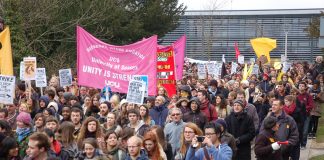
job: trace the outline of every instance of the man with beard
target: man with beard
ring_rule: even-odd
[[[155,100],[155,105],[154,107],[150,109],[149,114],[153,120],[154,120],[156,125],[161,125],[159,126],[164,127],[166,120],[166,119],[168,115],[168,109],[165,103],[165,98],[162,96],[157,96]]]

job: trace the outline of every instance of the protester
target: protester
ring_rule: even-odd
[[[200,102],[200,108],[202,113],[204,113],[207,118],[208,122],[212,121],[217,119],[217,113],[215,108],[214,105],[212,105],[209,99],[209,95],[208,95],[207,91],[203,90],[199,90],[198,92],[198,96],[197,96]]]
[[[155,100],[155,104],[153,108],[151,108],[149,114],[152,118],[157,126],[158,125],[159,125],[163,127],[165,126],[165,124],[168,114],[168,108],[164,105],[166,105],[166,101],[164,97],[160,96],[157,96]]]
[[[93,139],[102,138],[103,136],[102,131],[100,127],[99,121],[93,117],[91,116],[87,118],[86,118],[83,123],[81,128],[80,131],[79,135],[77,139],[77,144],[80,150],[83,146],[84,147],[83,141],[87,138],[95,138]]]
[[[238,99],[234,101],[233,111],[229,116],[225,118],[226,124],[227,124],[228,132],[234,136],[237,147],[237,160],[247,160],[251,159],[251,141],[255,136],[255,130],[254,125],[250,125],[254,123],[253,122],[252,118],[248,115],[246,110],[244,110],[244,103],[242,100]]]
[[[184,114],[183,121],[186,122],[191,122],[196,124],[202,130],[207,122],[207,117],[203,114],[205,113],[200,112],[200,103],[198,99],[198,98],[195,97],[191,99],[189,103],[190,108],[190,112]]]
[[[106,154],[108,158],[113,159],[122,159],[122,160],[126,158],[126,153],[122,147],[121,149],[120,143],[119,145],[118,138],[119,138],[117,133],[113,131],[108,131],[105,135],[104,139],[105,141],[105,146],[103,148],[103,152]]]
[[[44,159],[56,158],[56,156],[50,153],[50,146],[51,148],[50,142],[48,136],[43,133],[37,132],[29,136],[28,149],[26,150],[27,156],[23,159],[25,160],[29,160]]]
[[[132,159],[139,160],[149,160],[149,159],[145,150],[141,149],[143,146],[143,144],[142,139],[136,136],[133,136],[129,138],[127,142],[128,153],[125,160],[134,160]]]
[[[107,160],[107,159],[104,155],[102,151],[99,147],[95,138],[87,138],[83,141],[81,149],[83,151],[79,153],[76,157],[77,160],[87,160],[98,159]]]
[[[148,109],[147,105],[143,104],[139,106],[139,108],[141,119],[140,117],[141,121],[142,121],[147,125],[151,126],[155,125],[155,121],[150,117],[149,112],[149,107]]]
[[[166,154],[168,160],[173,160],[174,158],[172,150],[172,147],[170,143],[169,144],[165,138],[165,136],[163,128],[157,125],[155,125],[151,127],[150,130],[151,131],[157,136],[157,139],[159,143],[162,147],[164,151]]]
[[[18,143],[19,147],[19,154],[20,158],[21,158],[25,157],[26,153],[27,152],[25,152],[28,146],[29,142],[29,137],[32,133],[32,120],[30,114],[25,112],[20,112],[16,119],[17,121],[16,135],[16,139]]]
[[[201,143],[206,145],[207,146],[201,148],[196,151],[195,149],[199,144],[197,136],[195,136],[192,140],[191,146],[188,151],[186,156],[186,160],[193,160],[198,159],[196,160],[209,159],[226,160],[230,160],[232,157],[232,151],[230,147],[226,144],[221,144],[221,139],[220,141],[221,133],[221,129],[220,125],[212,123],[208,123],[205,127],[205,135],[204,139]]]
[[[19,150],[18,145],[16,140],[12,137],[7,136],[2,140],[0,142],[0,154],[3,159],[10,160],[19,160],[22,158],[20,158],[18,153]]]
[[[155,134],[152,132],[148,132],[146,133],[145,134],[143,140],[144,147],[145,149],[148,154],[148,158],[151,159],[163,160],[167,160],[167,158],[165,152],[163,150],[162,146],[159,144]]]

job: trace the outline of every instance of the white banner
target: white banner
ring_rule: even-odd
[[[60,71],[59,69],[60,84],[60,86],[65,87],[63,86],[68,86],[72,85],[72,74],[71,69],[61,69]]]
[[[143,104],[145,91],[145,83],[144,81],[132,80],[130,81],[129,82],[128,90],[126,100],[129,103],[139,104],[139,105]]]
[[[45,68],[37,68],[36,71],[36,80],[35,78],[36,87],[46,87],[47,85],[46,72]]]
[[[231,70],[231,74],[237,73],[236,72],[238,66],[238,64],[234,62],[232,62]]]
[[[14,95],[15,91],[15,76],[10,76],[0,75],[0,103],[7,104],[13,104]]]
[[[24,68],[24,63],[22,60],[20,63],[20,80],[22,80],[23,82],[24,78],[24,70],[25,66]]]
[[[206,77],[206,72],[205,65],[200,63],[197,64],[198,72],[198,79],[205,79]]]
[[[282,71],[285,73],[289,70],[292,64],[291,62],[284,62],[283,65]]]
[[[240,64],[244,64],[244,56],[243,55],[239,55],[238,58],[238,63]]]

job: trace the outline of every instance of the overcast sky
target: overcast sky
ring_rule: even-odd
[[[228,10],[239,10],[260,9],[292,9],[303,8],[301,9],[310,8],[324,8],[324,0],[179,0],[179,3],[183,3],[187,6],[187,10],[209,10],[213,9]]]

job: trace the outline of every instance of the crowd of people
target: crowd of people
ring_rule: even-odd
[[[197,64],[185,62],[184,67],[183,79],[177,82],[177,95],[168,95],[164,87],[158,87],[156,96],[145,97],[144,104],[138,105],[126,101],[126,94],[113,92],[108,89],[97,89],[77,85],[77,78],[73,78],[72,86],[60,87],[58,78],[54,76],[49,80],[49,85],[42,96],[39,89],[22,81],[17,82],[15,99],[13,104],[3,104],[0,110],[0,158],[12,160],[27,160],[60,159],[64,160],[77,159],[147,160],[145,159],[160,160],[250,160],[254,154],[256,159],[265,160],[269,159],[284,160],[288,159],[299,160],[300,150],[305,149],[308,138],[316,138],[318,121],[321,115],[321,106],[324,101],[324,63],[322,57],[317,57],[313,65],[306,62],[295,62],[286,73],[269,65],[259,63],[259,73],[249,75],[246,80],[242,79],[242,67],[238,66],[238,73],[230,74],[231,63],[225,63],[225,74],[216,79],[211,75],[207,75],[205,79],[198,79],[197,72]]]

